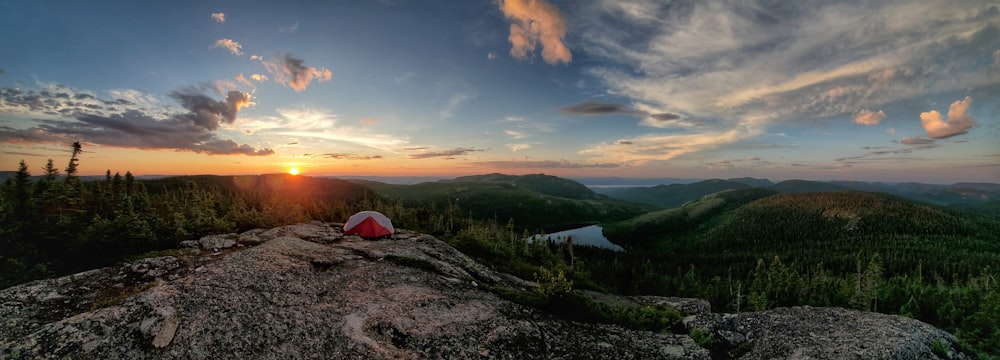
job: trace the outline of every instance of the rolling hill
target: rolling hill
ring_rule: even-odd
[[[746,272],[754,267],[757,259],[769,259],[775,256],[802,264],[823,264],[836,271],[850,271],[858,253],[879,253],[885,260],[888,273],[911,270],[922,263],[925,268],[946,275],[953,273],[970,274],[996,262],[1000,249],[1000,222],[991,216],[962,213],[943,207],[916,202],[888,194],[851,191],[808,193],[780,193],[771,195],[740,190],[708,196],[679,208],[646,214],[608,226],[606,234],[611,240],[629,248],[670,257],[667,262],[675,262],[679,265],[693,264],[718,269],[717,262]],[[742,193],[741,201],[725,201],[720,199]]]
[[[499,174],[490,174],[408,185],[389,184],[363,180],[350,180],[355,183],[369,188],[390,202],[399,202],[406,207],[427,209],[431,212],[448,212],[456,209],[477,219],[495,219],[502,222],[512,219],[516,226],[534,230],[543,229],[554,229],[566,226],[627,219],[654,209],[648,206],[617,200],[596,193],[574,181],[547,175],[535,174],[522,176]]]
[[[752,187],[765,188],[782,193],[832,192],[850,190],[886,193],[912,200],[941,205],[976,204],[1000,200],[1000,184],[990,183],[957,183],[950,185],[927,184],[910,182],[894,184],[858,181],[824,181],[790,180],[774,183],[769,180],[745,177],[724,180],[714,179],[684,184],[659,185],[648,187],[607,187],[596,190],[601,193],[613,198],[652,205],[664,209],[673,208],[706,195],[725,190]]]

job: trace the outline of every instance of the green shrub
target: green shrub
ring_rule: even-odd
[[[689,335],[697,344],[703,348],[710,349],[714,342],[714,336],[712,332],[708,329],[703,327],[696,327],[692,329]]]

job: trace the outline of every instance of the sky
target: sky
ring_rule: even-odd
[[[842,1],[816,0],[672,0],[265,1],[113,1],[4,0],[0,6],[0,88],[0,170],[15,170],[22,159],[37,176],[49,158],[64,169],[72,142],[81,142],[80,174],[129,171],[137,175],[282,173],[294,168],[313,176],[458,176],[498,172],[512,174],[543,173],[565,177],[726,178],[747,176],[773,179],[952,182],[1000,182],[1000,0]]]

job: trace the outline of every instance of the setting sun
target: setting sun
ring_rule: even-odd
[[[300,173],[300,172],[299,168],[296,167],[292,167],[288,169],[288,173],[291,175],[299,175]]]

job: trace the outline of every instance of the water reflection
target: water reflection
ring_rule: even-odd
[[[549,234],[545,234],[545,237],[559,243],[563,243],[568,237],[572,237],[574,245],[585,245],[598,247],[608,249],[615,251],[625,251],[624,248],[609,241],[603,234],[602,228],[598,224],[585,227],[562,231]],[[537,233],[531,237],[531,242],[540,237]]]

